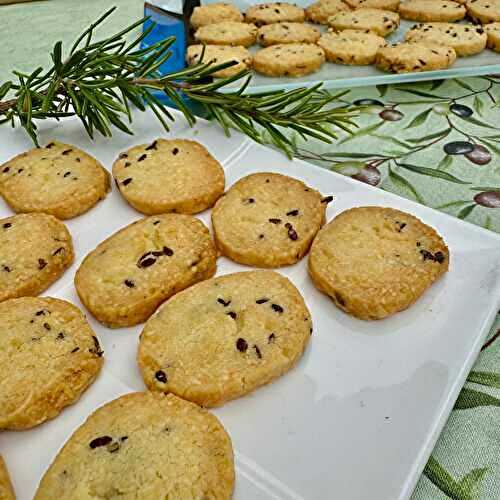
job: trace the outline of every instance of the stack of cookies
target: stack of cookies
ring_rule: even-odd
[[[187,47],[187,63],[192,65],[202,62],[226,63],[234,60],[234,65],[222,69],[213,75],[217,77],[227,77],[251,68],[264,75],[275,77],[300,77],[318,70],[326,62],[348,65],[376,65],[380,70],[396,72],[417,72],[449,68],[455,61],[457,56],[469,56],[480,53],[488,45],[492,50],[500,51],[500,0],[359,0],[319,0],[304,9],[290,3],[277,2],[253,5],[243,14],[231,3],[212,3],[195,8],[191,20],[195,39],[200,43]],[[399,29],[401,19],[419,21],[405,35],[405,42],[389,45],[384,38]],[[256,43],[264,47],[253,54],[247,49]],[[473,24],[458,24],[468,15]],[[320,30],[313,24],[327,26],[329,31]],[[487,24],[484,28],[476,24]]]
[[[201,143],[183,139],[158,139],[119,153],[112,167],[113,178],[124,201],[146,216],[110,235],[83,259],[73,281],[81,302],[100,323],[112,329],[145,323],[138,340],[137,361],[147,391],[125,395],[97,409],[71,436],[41,480],[35,499],[113,497],[122,491],[135,498],[232,498],[235,476],[231,439],[217,418],[202,408],[218,406],[243,396],[285,374],[299,362],[313,334],[313,320],[302,295],[290,280],[272,269],[294,264],[308,255],[311,281],[342,310],[360,319],[381,319],[409,307],[448,269],[449,251],[437,232],[411,215],[390,208],[362,207],[342,212],[325,226],[327,206],[333,201],[299,180],[269,171],[242,177],[225,192],[225,170]],[[60,219],[68,219],[91,209],[110,189],[109,174],[97,160],[75,146],[54,142],[21,154],[0,167],[0,193],[17,214],[0,221],[0,430],[27,430],[57,416],[67,406],[75,403],[96,378],[103,365],[104,354],[97,337],[81,311],[70,302],[38,295],[65,272],[75,259],[71,235]],[[219,255],[256,269],[215,277]],[[0,498],[15,498],[4,463],[0,456]],[[193,215],[211,208],[213,233]],[[266,38],[275,36],[274,30],[266,30]],[[253,17],[257,23],[263,14],[256,12]]]

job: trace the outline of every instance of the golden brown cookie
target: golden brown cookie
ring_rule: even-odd
[[[317,71],[325,61],[325,55],[322,48],[314,44],[294,43],[284,44],[273,45],[260,50],[254,55],[253,66],[256,72],[269,76],[281,76],[300,77]]]
[[[343,0],[319,0],[306,8],[305,12],[307,20],[319,24],[328,24],[328,18],[339,12],[351,10],[347,2]]]
[[[317,42],[320,36],[320,33],[318,29],[309,25],[301,23],[293,23],[285,22],[261,26],[258,31],[257,40],[259,44],[265,47],[271,45],[293,43],[308,43],[313,44]]]
[[[479,23],[486,24],[496,22],[500,22],[500,0],[468,0],[466,4],[467,12],[468,16],[474,21]]]
[[[211,62],[215,65],[231,61],[236,61],[235,65],[220,70],[213,73],[213,76],[221,78],[233,76],[252,67],[252,56],[248,50],[242,46],[210,45],[192,45],[187,48],[186,58],[188,65],[192,66],[201,63],[199,62],[207,63]]]
[[[305,18],[305,14],[304,9],[292,4],[283,2],[274,2],[272,3],[268,3],[253,5],[248,8],[245,13],[245,21],[260,26],[267,24],[282,22],[304,22]]]
[[[378,50],[375,61],[376,66],[381,70],[399,73],[431,71],[450,67],[456,61],[456,53],[453,48],[424,42],[406,42],[394,45],[383,47]]]
[[[190,20],[191,24],[194,28],[198,28],[202,26],[228,21],[243,22],[243,14],[232,4],[221,2],[209,4],[195,7]]]
[[[397,12],[401,0],[345,0],[348,5],[354,9],[365,8],[372,8],[385,10]]]
[[[247,23],[231,21],[226,21],[218,23],[202,26],[195,33],[194,38],[203,44],[224,45],[239,46],[248,47],[255,43],[257,32],[257,27],[251,23]]]
[[[200,499],[231,500],[234,487],[234,463],[232,447],[230,438],[217,418],[205,410],[176,396],[157,393],[145,392],[128,394],[112,401],[99,408],[73,433],[42,478],[35,496],[35,500],[53,500],[58,498],[66,500],[127,498],[132,499]]]
[[[345,211],[336,217],[319,232],[312,245],[309,260],[309,273],[317,288],[331,297],[336,305],[348,313],[361,319],[381,319],[408,308],[442,275],[448,270],[449,262],[448,248],[436,231],[411,215],[395,209],[378,207],[360,207]]]
[[[0,303],[0,429],[9,429],[18,430],[31,428],[57,416],[65,406],[75,403],[96,377],[103,363],[102,354],[98,339],[80,310],[68,302],[54,298],[22,297]]]
[[[354,30],[372,32],[383,37],[387,36],[399,27],[399,15],[395,12],[376,9],[363,8],[350,12],[341,12],[330,17],[328,21],[329,25],[336,31],[347,30]]]
[[[461,20],[465,17],[466,13],[465,7],[456,2],[449,0],[408,0],[400,4],[399,9],[400,16],[404,19],[423,22],[453,22]]]
[[[421,23],[414,26],[406,32],[405,39],[412,42],[425,42],[431,45],[432,44],[452,47],[458,56],[467,56],[479,53],[486,47],[487,40],[487,36],[483,28],[469,24],[441,23]]]
[[[165,214],[145,218],[128,225],[105,240],[86,256],[75,275],[75,286],[81,301],[98,320],[108,326],[113,327],[131,326],[146,320],[162,302],[174,294],[199,281],[210,278],[215,272],[217,255],[208,230],[201,221],[189,215]]]
[[[147,322],[140,338],[138,361],[146,386],[153,391],[170,392],[206,407],[217,406],[225,402],[242,396],[286,373],[300,358],[309,340],[312,326],[310,314],[299,292],[288,279],[273,271],[252,271],[227,275],[202,282],[177,295],[165,303]]]
[[[323,34],[317,44],[325,51],[327,60],[336,63],[350,65],[366,65],[373,64],[377,52],[379,48],[386,46],[386,42],[384,38],[370,32],[366,33],[354,30],[345,30],[338,32],[328,32]]]
[[[72,264],[74,256],[71,236],[64,224],[51,215],[32,213],[34,214],[21,214],[5,218],[0,220],[0,301],[23,296],[33,296],[37,295],[46,289],[61,276],[66,269]]]
[[[15,500],[15,495],[5,462],[0,454],[0,500]]]
[[[487,44],[488,48],[500,53],[500,22],[496,23],[491,23],[484,26],[484,29],[487,35],[487,40],[488,38]]]
[[[0,193],[11,208],[17,213],[41,212],[53,215],[60,219],[68,219],[84,213],[105,197],[110,188],[110,175],[96,159],[74,146],[53,141],[43,148],[36,148],[16,156],[9,161],[0,166]]]
[[[134,146],[125,152],[121,153],[113,165],[113,175],[121,193],[128,203],[141,212],[149,215],[171,212],[190,214],[198,213],[212,206],[224,192],[225,178],[223,169],[214,157],[199,142],[183,139],[158,139],[149,144]]]
[[[312,240],[325,220],[325,212],[327,204],[332,197],[322,198],[321,194],[298,180],[284,175],[272,173],[257,173],[245,177],[236,182],[216,204],[212,212],[212,222],[216,244],[224,255],[239,263],[261,267],[277,267],[295,263],[307,253]]]

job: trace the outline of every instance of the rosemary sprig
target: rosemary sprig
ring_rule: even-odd
[[[78,37],[67,56],[63,59],[62,41],[56,43],[51,54],[53,65],[47,72],[40,67],[29,74],[13,71],[18,80],[0,84],[0,124],[10,122],[14,127],[18,121],[38,146],[36,120],[57,119],[77,115],[92,139],[96,130],[105,136],[111,136],[114,127],[132,135],[132,131],[124,120],[132,123],[131,104],[143,111],[149,106],[167,131],[174,117],[167,108],[155,95],[154,91],[161,90],[177,105],[191,126],[197,120],[183,99],[183,95],[201,104],[229,135],[230,128],[238,129],[261,144],[269,137],[273,144],[290,156],[294,149],[293,139],[284,133],[284,129],[294,131],[304,138],[311,137],[327,142],[336,137],[334,126],[348,131],[354,124],[351,120],[354,112],[333,105],[339,95],[332,95],[321,89],[321,85],[289,91],[278,91],[256,94],[245,93],[251,79],[247,71],[229,78],[213,80],[212,74],[236,63],[230,62],[221,64],[203,63],[161,76],[157,70],[171,55],[169,49],[176,39],[170,37],[145,48],[140,48],[140,42],[153,30],[153,24],[131,42],[127,42],[127,35],[149,19],[145,17],[106,39],[94,41],[94,31],[117,7],[112,7]],[[244,78],[244,83],[236,90],[228,90],[227,85]],[[9,92],[14,97],[4,100]]]

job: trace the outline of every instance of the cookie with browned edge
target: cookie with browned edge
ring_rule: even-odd
[[[320,33],[318,29],[312,26],[302,23],[294,23],[285,22],[281,23],[276,23],[260,27],[258,31],[257,40],[259,44],[265,47],[271,45],[293,43],[308,43],[312,44],[317,42],[320,36]]]
[[[304,22],[305,18],[305,14],[304,9],[292,4],[284,2],[271,2],[273,3],[268,3],[253,5],[248,8],[245,13],[245,21],[259,26],[281,22]]]
[[[356,30],[360,31],[371,32],[383,37],[387,36],[398,28],[400,22],[399,15],[395,12],[378,9],[368,8],[364,8],[348,12],[341,12],[332,16],[328,19],[328,23],[335,31],[348,30]]]
[[[306,17],[308,21],[319,24],[327,24],[329,17],[339,12],[346,11],[350,11],[351,9],[347,2],[343,0],[318,0],[305,9]]]
[[[466,4],[467,12],[468,16],[474,21],[483,24],[487,24],[495,22],[500,22],[500,0],[468,0]]]
[[[299,292],[288,279],[273,271],[250,271],[221,276],[195,285],[171,298],[148,320],[140,337],[138,361],[146,386],[153,391],[170,392],[206,407],[221,405],[225,402],[242,396],[286,373],[300,358],[309,340],[312,329],[311,316]]]
[[[309,270],[311,278],[318,289],[330,296],[336,305],[346,312],[361,319],[383,319],[409,307],[437,280],[449,269],[449,251],[441,236],[433,229],[412,215],[395,209],[371,206],[355,208],[342,212],[319,232],[312,245],[309,260]]]
[[[127,394],[104,405],[93,412],[68,440],[43,476],[35,495],[35,500],[52,500],[56,498],[67,500],[80,500],[84,498],[116,498],[121,496],[131,499],[200,499],[231,500],[234,487],[234,461],[231,440],[221,423],[214,415],[192,403],[183,400],[171,394],[143,392]]]
[[[102,353],[98,339],[80,310],[70,303],[59,299],[34,297],[22,297],[0,303],[0,380],[2,381],[0,393],[0,429],[9,429],[18,430],[31,428],[57,416],[64,407],[74,403],[95,379],[103,364]]]
[[[36,148],[18,155],[0,166],[0,193],[11,208],[17,213],[41,212],[49,214],[61,219],[69,219],[84,213],[105,197],[110,188],[110,176],[106,169],[93,157],[74,146],[53,141],[42,148]]]
[[[8,472],[5,462],[0,454],[0,499],[5,500],[15,500],[15,495],[14,491]]]
[[[216,204],[212,212],[212,222],[216,244],[222,254],[239,263],[261,267],[277,267],[295,263],[307,253],[312,240],[324,222],[326,206],[332,197],[322,198],[320,193],[294,178],[274,173],[255,173],[247,176],[236,182]]]
[[[81,301],[98,320],[108,326],[113,327],[131,326],[146,320],[162,302],[174,294],[198,282],[211,277],[216,271],[216,251],[207,228],[200,220],[190,215],[172,214],[166,214],[144,218],[128,225],[105,240],[86,256],[75,275],[75,286]]]
[[[224,192],[225,180],[224,172],[218,161],[199,142],[183,139],[156,139],[152,143],[135,146],[120,154],[113,166],[113,175],[120,192],[127,202],[139,211],[148,215],[172,212],[191,214],[198,213],[212,206]]]
[[[399,9],[400,16],[404,19],[423,22],[455,22],[463,19],[466,14],[466,10],[464,6],[456,2],[449,0],[408,0],[400,4]]]
[[[191,25],[195,28],[207,25],[228,21],[242,22],[244,17],[235,5],[223,2],[218,2],[209,4],[196,6],[193,11],[190,21]]]
[[[21,214],[5,218],[0,220],[0,301],[23,296],[33,296],[37,295],[46,289],[61,276],[66,269],[72,264],[74,256],[71,236],[64,224],[51,215],[35,213],[31,214]]]

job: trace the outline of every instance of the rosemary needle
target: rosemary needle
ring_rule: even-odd
[[[270,141],[289,156],[293,154],[294,146],[293,134],[286,134],[286,130],[295,132],[305,139],[314,138],[327,142],[336,137],[335,127],[347,130],[355,124],[351,121],[354,113],[343,107],[333,107],[336,97],[321,89],[321,84],[289,91],[280,90],[256,94],[246,93],[251,77],[246,70],[234,76],[207,82],[207,77],[236,63],[202,63],[163,75],[158,75],[158,69],[171,55],[169,49],[176,39],[172,36],[145,48],[139,48],[141,42],[155,26],[151,25],[131,42],[125,37],[149,18],[143,18],[117,33],[100,41],[94,41],[94,31],[117,7],[112,7],[78,37],[68,55],[63,59],[62,41],[55,44],[51,54],[53,65],[47,72],[40,67],[29,74],[13,71],[17,81],[9,81],[0,85],[0,123],[20,124],[38,146],[36,120],[59,119],[68,116],[77,116],[92,139],[96,130],[105,136],[111,136],[113,127],[129,134],[133,133],[129,126],[132,121],[131,104],[143,111],[149,106],[165,129],[169,130],[168,123],[175,118],[155,95],[158,90],[164,92],[184,115],[190,125],[196,123],[196,118],[183,99],[183,95],[202,105],[213,119],[229,134],[232,127],[261,143]],[[235,90],[227,86],[240,80],[244,83]],[[12,93],[12,98],[6,99],[8,93]]]

